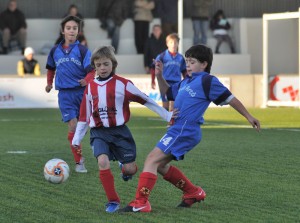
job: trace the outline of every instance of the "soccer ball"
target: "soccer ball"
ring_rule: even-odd
[[[68,178],[70,173],[70,169],[68,165],[64,160],[56,158],[50,160],[45,164],[44,169],[44,176],[46,180],[52,183],[57,184],[65,182]]]

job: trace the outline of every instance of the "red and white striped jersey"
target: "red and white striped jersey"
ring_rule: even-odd
[[[172,112],[168,112],[136,87],[134,85],[130,80],[121,77],[117,75],[114,75],[106,81],[99,81],[95,79],[89,83],[85,90],[80,109],[80,116],[73,142],[77,145],[79,139],[80,143],[88,128],[88,126],[92,128],[97,127],[111,127],[123,125],[129,121],[130,117],[130,110],[129,106],[130,102],[136,102],[144,105],[161,116],[165,120],[169,122],[172,116]]]

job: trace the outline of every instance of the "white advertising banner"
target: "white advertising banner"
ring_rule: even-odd
[[[23,78],[20,77],[16,78],[0,78],[0,108],[54,108],[58,107],[57,91],[53,90],[49,93],[45,93],[45,87],[47,82],[45,77],[27,77]]]
[[[0,78],[0,109],[3,108],[58,108],[58,100],[57,96],[58,92],[53,88],[50,93],[45,93],[45,87],[47,82],[45,77],[27,77],[23,78],[19,77],[14,77]],[[131,80],[140,90],[146,94],[152,99],[161,105],[161,98],[158,87],[157,85],[155,90],[151,88],[151,79],[150,75],[133,75],[129,75],[124,77]],[[230,89],[230,78],[220,78],[220,80],[224,85]],[[137,106],[137,103],[132,103],[132,106]],[[213,106],[213,102],[211,105]]]
[[[47,82],[45,77],[27,77],[23,78],[19,77],[9,77],[7,78],[0,78],[0,109],[3,108],[58,108],[58,100],[57,96],[58,92],[53,88],[50,93],[45,93],[45,87]],[[143,75],[139,76],[124,76],[131,80],[140,90],[146,94],[151,98],[157,102],[160,102],[160,94],[157,86],[155,90],[151,88],[151,79],[150,75]],[[133,105],[137,105],[134,102]]]

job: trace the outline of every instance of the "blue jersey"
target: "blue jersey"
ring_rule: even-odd
[[[51,49],[51,51],[48,56],[46,68],[50,70],[56,71],[55,76],[56,74],[55,81],[55,89],[58,90],[65,89],[76,88],[80,87],[79,80],[85,78],[87,74],[93,69],[90,64],[91,52],[84,46],[80,45],[79,41],[77,41],[73,44],[70,44],[68,49],[63,49],[63,45],[64,41],[63,41]]]
[[[182,73],[185,73],[186,71],[186,65],[184,57],[180,54],[178,53],[174,56],[172,56],[168,50],[166,50],[157,56],[156,60],[160,60],[163,64],[163,76],[166,81],[176,82],[180,82],[182,78]]]
[[[193,73],[191,78],[188,76],[183,80],[179,83],[173,85],[168,89],[167,96],[169,100],[174,100],[174,108],[177,108],[179,111],[179,116],[175,119],[175,123],[181,123],[187,121],[193,123],[203,124],[204,120],[203,116],[210,103],[213,102],[218,105],[226,104],[226,100],[233,97],[232,93],[214,76],[210,75],[204,71],[199,73]]]

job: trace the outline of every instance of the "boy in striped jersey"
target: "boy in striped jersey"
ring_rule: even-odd
[[[72,144],[75,146],[79,145],[90,126],[90,142],[94,155],[98,161],[99,173],[99,177],[107,197],[108,201],[106,205],[106,212],[112,213],[119,209],[120,199],[115,189],[114,182],[114,177],[110,169],[110,160],[117,160],[123,164],[122,173],[127,176],[133,176],[137,171],[137,167],[135,162],[136,156],[136,145],[130,131],[126,125],[130,118],[130,111],[129,104],[131,101],[139,103],[147,107],[161,116],[164,120],[169,121],[176,115],[176,111],[172,112],[168,112],[139,90],[131,81],[116,74],[116,68],[118,64],[114,52],[114,48],[110,46],[105,46],[95,50],[92,55],[91,62],[96,71],[96,78],[88,84],[85,90],[80,109],[80,115],[74,138]]]

